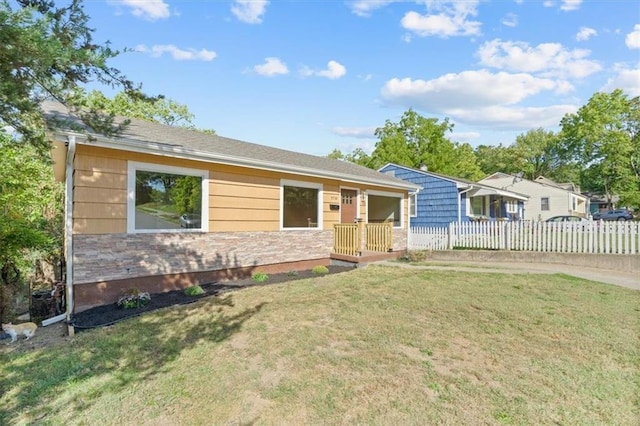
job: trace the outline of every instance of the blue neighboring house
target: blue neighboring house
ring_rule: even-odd
[[[416,169],[396,164],[390,163],[382,167],[379,171],[421,186],[419,191],[411,195],[410,202],[410,227],[446,227],[452,222],[487,221],[501,220],[508,221],[521,220],[524,216],[524,202],[529,198],[524,195],[459,178],[452,177],[431,172],[425,169]]]

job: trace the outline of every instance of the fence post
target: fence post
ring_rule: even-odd
[[[454,228],[454,224],[455,223],[451,222],[448,227],[448,231],[447,238],[448,236],[447,243],[447,248],[450,250],[454,249],[453,248],[453,238]]]
[[[509,251],[511,248],[511,222],[505,222],[504,227],[504,247],[501,247]]]

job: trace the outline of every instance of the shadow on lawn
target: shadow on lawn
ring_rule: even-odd
[[[260,311],[264,303],[238,313],[228,313],[233,304],[231,294],[223,298],[208,298],[200,303],[164,310],[155,315],[149,315],[111,327],[80,335],[68,345],[21,355],[22,360],[11,363],[12,355],[0,355],[0,359],[5,365],[0,369],[3,373],[0,380],[0,424],[32,423],[44,420],[48,415],[58,413],[68,407],[75,411],[86,409],[94,399],[106,393],[114,393],[134,383],[146,380],[157,373],[169,370],[168,363],[176,359],[183,350],[191,348],[198,342],[221,342],[240,330],[244,322]],[[83,385],[87,381],[98,378],[90,385]],[[65,396],[55,399],[56,394]],[[17,418],[25,413],[27,417]]]

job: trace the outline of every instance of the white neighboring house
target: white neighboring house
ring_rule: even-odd
[[[534,181],[503,173],[497,172],[479,181],[479,183],[500,189],[512,191],[529,196],[524,207],[524,219],[544,221],[554,216],[565,215],[573,215],[589,218],[589,198],[579,193],[579,188],[569,182],[560,184],[541,176]]]

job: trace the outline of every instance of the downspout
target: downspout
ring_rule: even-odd
[[[461,195],[466,193],[474,189],[473,186],[470,186],[469,188],[463,191],[459,192],[458,193],[458,223],[461,223],[461,198],[462,200]],[[467,214],[468,216],[468,211]]]
[[[407,235],[407,250],[408,252],[410,246],[411,240],[410,242],[411,236],[411,195],[416,195],[416,205],[417,205],[418,199],[418,195],[420,191],[420,189],[418,189],[414,192],[409,192],[408,201],[408,208]],[[416,208],[416,213],[417,211],[417,207]]]
[[[74,329],[71,323],[74,307],[73,274],[73,187],[74,163],[76,148],[76,137],[70,134],[67,138],[66,172],[65,181],[66,186],[65,191],[65,248],[66,270],[66,317],[68,328],[69,336],[74,336]]]

